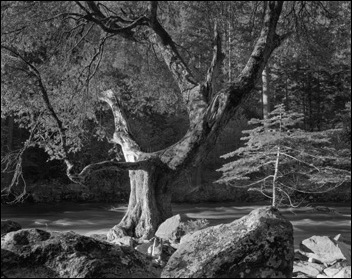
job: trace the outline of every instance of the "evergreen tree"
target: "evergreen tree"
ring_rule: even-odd
[[[222,156],[224,158],[234,158],[235,160],[226,164],[219,171],[223,172],[222,177],[215,182],[229,184],[239,187],[247,187],[251,190],[258,191],[272,200],[272,206],[276,207],[287,201],[293,206],[292,196],[295,191],[305,193],[323,193],[336,188],[351,179],[350,168],[351,153],[349,149],[338,149],[333,146],[331,139],[332,135],[340,130],[328,130],[320,132],[308,132],[299,128],[302,122],[303,115],[292,111],[286,111],[284,105],[280,104],[270,113],[268,118],[263,120],[257,119],[251,119],[248,123],[255,126],[251,129],[242,132],[248,135],[241,139],[246,141],[245,146]]]

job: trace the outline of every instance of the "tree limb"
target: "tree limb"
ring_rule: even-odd
[[[99,99],[107,103],[111,108],[114,118],[115,126],[115,130],[112,141],[120,145],[121,145],[125,158],[127,162],[136,162],[142,153],[140,147],[131,134],[125,113],[120,103],[118,96],[111,90],[106,90],[108,91],[100,92]]]
[[[216,84],[215,78],[219,76],[221,68],[221,65],[225,57],[226,56],[222,53],[221,38],[221,37],[217,29],[217,25],[215,22],[214,33],[214,39],[213,56],[212,61],[207,73],[206,80],[206,86],[209,91],[208,92],[208,101],[211,100],[216,92],[215,84]]]
[[[152,160],[142,160],[144,161],[132,162],[125,162],[105,161],[101,162],[87,165],[80,173],[76,174],[72,172],[68,174],[71,180],[72,180],[81,184],[84,184],[87,178],[92,175],[92,173],[106,169],[110,169],[127,170],[147,170],[150,166],[152,162]]]

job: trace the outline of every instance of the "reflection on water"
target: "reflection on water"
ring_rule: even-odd
[[[13,220],[21,224],[23,228],[39,228],[56,231],[68,231],[72,230],[78,233],[87,235],[99,233],[107,233],[109,229],[119,222],[127,209],[126,205],[85,203],[86,204],[68,203],[62,203],[58,204],[29,204],[13,206],[1,206],[1,218]],[[313,235],[323,235],[334,236],[340,232],[347,239],[351,239],[351,206],[329,205],[329,207],[334,209],[340,214],[331,214],[312,212],[308,208],[288,209],[281,209],[282,214],[290,220],[294,227],[295,246],[297,248],[300,241]],[[216,225],[222,223],[229,223],[247,214],[251,211],[263,205],[241,205],[234,203],[204,203],[202,204],[175,204],[173,207],[174,214],[184,214],[191,219],[205,218],[209,220],[210,225]]]

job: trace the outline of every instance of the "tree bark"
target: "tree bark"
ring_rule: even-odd
[[[263,111],[263,119],[268,119],[268,117],[270,110],[270,87],[270,76],[268,64],[264,69],[262,75],[262,93]]]
[[[188,67],[179,54],[175,44],[170,36],[157,19],[157,2],[152,1],[150,7],[148,16],[143,16],[136,20],[127,27],[117,25],[117,19],[113,21],[114,25],[105,25],[110,21],[93,1],[89,1],[88,7],[92,13],[85,9],[86,19],[95,22],[106,32],[122,35],[126,38],[133,38],[133,29],[138,22],[150,27],[149,39],[160,51],[167,66],[178,85],[189,116],[189,127],[184,137],[175,144],[163,150],[151,153],[143,153],[138,144],[129,131],[128,124],[117,95],[110,90],[103,92],[100,98],[110,105],[115,119],[115,132],[113,138],[114,143],[121,145],[126,163],[113,163],[117,167],[126,169],[134,168],[128,172],[130,176],[131,192],[127,212],[119,224],[114,227],[108,234],[109,241],[125,235],[149,239],[153,236],[157,228],[164,220],[172,215],[170,188],[176,176],[181,174],[189,168],[198,165],[208,154],[212,150],[221,131],[229,121],[237,112],[239,107],[245,99],[249,97],[271,54],[286,36],[280,36],[275,33],[276,27],[282,8],[282,1],[270,2],[266,11],[261,33],[246,66],[236,80],[220,91],[214,92],[214,81],[219,64],[223,59],[221,51],[221,38],[216,36],[212,63],[205,80],[200,82],[195,79]],[[83,177],[95,168],[88,168],[77,177]],[[112,162],[105,165],[111,166]]]

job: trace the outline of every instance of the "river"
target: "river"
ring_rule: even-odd
[[[99,233],[107,233],[109,229],[119,222],[127,208],[126,205],[118,205],[115,203],[106,204],[98,203],[56,203],[51,204],[27,204],[11,206],[1,205],[1,219],[10,219],[19,223],[24,228],[39,228],[54,231],[74,231],[81,234],[87,235]],[[345,239],[351,239],[351,205],[329,204],[328,207],[334,209],[339,213],[335,214],[316,212],[311,212],[309,208],[281,209],[282,214],[292,222],[294,229],[295,248],[298,248],[299,243],[304,239],[314,235],[321,235],[334,236],[341,233]],[[224,203],[177,204],[172,205],[174,214],[185,214],[189,219],[205,218],[209,220],[210,225],[216,225],[222,223],[229,223],[247,214],[262,205],[256,205],[240,204],[232,202]]]

